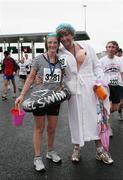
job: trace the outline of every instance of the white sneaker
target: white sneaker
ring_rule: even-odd
[[[111,165],[109,164],[113,164],[114,160],[110,157],[112,156],[107,152],[99,152],[101,153],[96,153],[96,159],[103,162],[103,163]]]
[[[61,159],[59,155],[54,151],[48,151],[46,155],[46,158],[50,159],[54,162],[57,163],[61,162]]]
[[[34,163],[35,169],[36,171],[40,171],[45,170],[45,166],[44,165],[41,157],[35,157],[34,159]]]

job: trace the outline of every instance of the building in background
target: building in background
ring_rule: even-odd
[[[45,51],[44,46],[44,42],[45,38],[49,32],[44,32],[46,33],[35,33],[19,34],[1,35],[0,36],[0,60],[3,59],[3,52],[6,50],[10,51],[13,58],[17,59],[15,60],[20,60],[23,55],[24,52],[28,53],[30,58],[34,58],[37,55],[44,52]],[[75,40],[78,41],[85,40],[89,40],[90,38],[86,32],[87,31],[77,31],[76,34]]]

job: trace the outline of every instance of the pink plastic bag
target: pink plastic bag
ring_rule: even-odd
[[[107,152],[109,149],[109,126],[106,124],[102,123],[98,123],[98,130],[99,136],[103,147]]]
[[[23,119],[25,115],[26,114],[24,110],[16,109],[17,108],[12,108],[10,112],[11,112],[12,118],[12,123],[14,126],[18,126],[22,125],[23,121]]]

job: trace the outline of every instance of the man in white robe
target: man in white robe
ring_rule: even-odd
[[[71,159],[74,162],[80,162],[80,151],[81,147],[85,145],[85,141],[95,140],[97,153],[96,154],[96,159],[101,161],[107,164],[111,164],[114,162],[108,152],[106,152],[102,146],[99,136],[97,128],[98,115],[97,114],[97,98],[94,92],[94,86],[96,79],[102,78],[103,73],[100,64],[94,51],[91,47],[84,42],[81,45],[76,43],[73,41],[75,33],[74,28],[69,24],[61,24],[55,29],[59,39],[63,46],[60,50],[59,53],[61,64],[65,72],[64,82],[67,85],[71,92],[71,97],[68,103],[68,114],[70,130],[72,142],[74,145],[73,153]],[[108,113],[109,111],[109,105],[108,107]]]

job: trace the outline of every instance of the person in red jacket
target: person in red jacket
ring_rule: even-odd
[[[2,66],[3,71],[4,87],[2,97],[3,100],[6,100],[7,98],[7,93],[9,81],[11,81],[13,86],[14,94],[13,93],[13,98],[16,97],[16,89],[15,78],[15,74],[17,70],[17,65],[14,59],[10,56],[10,52],[8,51],[4,51],[3,68]]]

